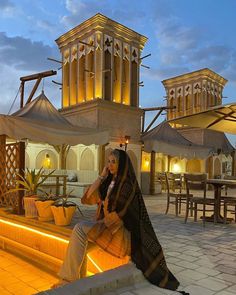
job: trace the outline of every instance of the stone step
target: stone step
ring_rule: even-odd
[[[79,295],[77,294],[84,295],[99,295],[116,290],[117,289],[125,287],[145,281],[145,279],[141,271],[137,269],[133,263],[129,263],[116,268],[100,273],[93,276],[87,277],[76,281],[59,288],[45,291],[36,294],[41,295]]]

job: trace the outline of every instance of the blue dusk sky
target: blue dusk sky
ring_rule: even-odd
[[[16,96],[20,83],[19,77],[50,69],[57,70],[58,64],[48,61],[46,57],[60,58],[60,53],[54,40],[83,21],[99,12],[114,20],[119,22],[145,36],[149,38],[141,55],[151,54],[151,56],[145,59],[144,64],[150,66],[149,70],[141,67],[141,76],[140,81],[144,81],[144,87],[140,87],[140,103],[141,107],[165,106],[165,91],[161,81],[178,75],[204,68],[208,68],[218,73],[228,80],[223,93],[223,103],[236,102],[236,0],[147,0],[143,1],[123,0],[35,0],[0,0],[0,83],[1,87],[0,104],[0,113],[7,113]],[[61,94],[58,86],[51,83],[52,78],[60,82],[61,78],[60,71],[58,71],[58,76],[45,79],[44,84],[45,94],[57,108],[61,108]],[[19,94],[15,102],[14,109],[18,109],[20,99]],[[231,143],[235,146],[236,136],[230,136]],[[36,95],[43,89],[41,84]],[[150,114],[149,119],[155,114]],[[161,120],[166,117],[161,116]]]

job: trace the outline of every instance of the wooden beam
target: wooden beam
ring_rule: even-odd
[[[20,80],[26,82],[24,81],[29,81],[34,80],[40,78],[48,77],[49,76],[55,75],[58,73],[55,71],[52,70],[48,71],[42,72],[27,76],[21,77],[20,76]]]
[[[148,111],[163,110],[170,109],[174,109],[177,107],[175,106],[172,107],[168,106],[170,107],[167,106],[165,107],[158,107],[148,108],[144,108],[141,110]]]
[[[159,117],[163,110],[159,110],[159,111],[151,122],[145,130],[144,133],[148,131],[154,123],[158,117]]]
[[[26,103],[26,105],[31,102],[32,99],[40,83],[42,79],[41,77],[39,78],[38,78],[32,90]]]
[[[23,108],[24,104],[24,83],[26,82],[22,81],[21,82],[21,95],[20,108]]]

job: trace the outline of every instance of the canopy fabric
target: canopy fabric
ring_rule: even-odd
[[[27,139],[36,142],[41,142],[56,145],[67,144],[73,146],[73,145],[82,144],[87,145],[94,144],[101,145],[107,143],[109,140],[109,135],[108,131],[94,129],[74,126],[59,113],[50,102],[43,93],[29,104],[12,115],[0,115],[0,134],[6,134],[9,138],[17,140],[25,140]]]
[[[27,104],[16,112],[11,115],[14,116],[30,119],[34,121],[44,121],[56,124],[64,125],[68,126],[72,126],[72,124],[64,117],[61,114],[51,103],[45,95],[43,91],[40,95],[28,104]]]
[[[214,130],[227,133],[236,134],[236,103],[231,103],[210,108],[209,110],[191,115],[186,116],[177,118],[169,121],[168,122],[187,126],[196,127]]]
[[[149,152],[153,151],[173,156],[180,156],[184,158],[205,158],[210,155],[211,149],[198,145],[194,144],[185,138],[180,134],[179,134],[177,130],[173,128],[167,122],[163,122],[142,136],[142,140],[144,143],[144,151]]]

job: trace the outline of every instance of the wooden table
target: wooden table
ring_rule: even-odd
[[[53,174],[49,176],[49,180],[51,178],[55,178],[55,182],[53,181],[47,182],[47,181],[40,186],[43,187],[55,187],[56,189],[56,195],[58,196],[60,193],[60,186],[64,187],[63,188],[63,194],[65,197],[66,193],[67,177],[67,175]],[[62,178],[62,182],[60,182],[60,178]],[[47,175],[43,175],[41,176],[45,176]]]
[[[219,223],[223,223],[223,218],[220,213],[221,195],[221,190],[222,186],[226,185],[235,186],[236,188],[236,180],[218,179],[209,179],[208,178],[207,183],[213,185],[214,189],[214,197],[216,201],[216,208],[215,212],[216,216],[216,221]]]

